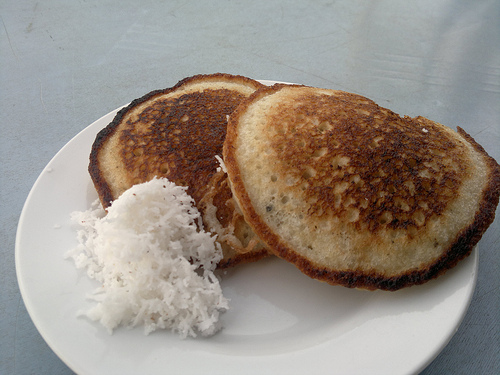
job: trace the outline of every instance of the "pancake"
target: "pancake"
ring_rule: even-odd
[[[223,143],[226,134],[227,118],[241,101],[263,85],[249,78],[219,73],[210,75],[198,75],[184,79],[171,88],[150,92],[119,111],[111,123],[97,135],[90,154],[89,172],[102,204],[105,209],[125,191],[135,184],[146,182],[156,177],[165,177],[178,185],[187,186],[187,191],[193,198],[204,219],[205,229],[215,233],[219,230],[224,232],[219,241],[223,249],[224,257],[218,267],[223,268],[245,262],[257,260],[269,254],[260,241],[249,241],[256,236],[245,229],[245,237],[239,235],[245,225],[244,221],[231,218],[242,215],[225,202],[232,200],[228,185],[212,186],[225,178],[216,172],[220,167],[216,155],[221,156]],[[204,196],[220,190],[224,195],[217,199],[215,209],[210,210],[224,216],[224,221],[215,223],[213,217],[208,227],[205,218],[207,204],[199,205]],[[223,238],[232,238],[230,243]]]
[[[467,256],[493,221],[500,191],[500,166],[461,128],[456,132],[445,126],[422,117],[402,117],[364,97],[346,92],[293,85],[278,85],[258,91],[240,105],[230,118],[224,149],[224,158],[233,194],[239,205],[246,221],[272,252],[295,265],[308,276],[335,285],[372,290],[379,289],[392,291],[426,282],[442,274]]]

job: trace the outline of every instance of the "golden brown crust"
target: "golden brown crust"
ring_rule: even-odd
[[[139,119],[121,131],[125,134],[120,135],[121,151],[127,171],[135,183],[148,181],[155,176],[167,176],[177,183],[190,186],[188,192],[199,198],[205,193],[199,189],[205,187],[213,173],[196,173],[196,171],[215,171],[217,164],[214,155],[221,154],[226,131],[227,117],[244,97],[233,91],[215,92],[208,91],[201,93],[191,93],[183,97],[158,103],[156,108],[147,108],[144,114],[145,118]],[[122,127],[125,116],[142,104],[177,91],[181,88],[194,82],[221,81],[227,80],[240,83],[257,89],[263,86],[260,83],[243,76],[234,76],[227,74],[218,73],[209,75],[197,75],[183,79],[171,88],[153,91],[133,101],[126,107],[120,110],[110,124],[98,133],[90,154],[89,172],[103,205],[106,209],[116,197],[103,174],[100,153],[119,126]],[[199,135],[201,125],[196,120],[197,117],[204,118],[210,117],[213,125],[204,129],[210,133]],[[155,110],[167,112],[169,105],[176,106],[176,113],[171,114],[170,118],[156,118]],[[134,125],[143,121],[151,123],[151,128],[138,133]],[[186,124],[182,122],[185,115],[191,117]],[[143,149],[147,149],[148,157],[143,157]],[[219,113],[211,112],[211,107]],[[190,100],[180,105],[183,100]]]
[[[344,225],[352,230],[371,233],[371,238],[375,243],[379,232],[388,233],[404,232],[408,242],[415,240],[435,218],[443,216],[454,201],[454,195],[474,166],[468,155],[468,147],[460,140],[460,136],[480,154],[487,167],[487,183],[483,189],[478,208],[469,224],[458,232],[439,257],[426,263],[394,273],[371,270],[365,267],[333,269],[315,261],[292,248],[263,217],[262,212],[258,212],[243,180],[237,154],[238,126],[249,106],[285,87],[280,85],[258,91],[244,102],[231,117],[224,147],[224,158],[233,189],[246,220],[276,255],[293,263],[307,275],[329,283],[358,288],[392,290],[423,283],[440,275],[469,254],[493,220],[500,192],[500,167],[474,140],[461,129],[453,135],[451,130],[424,118],[403,118],[365,98],[352,94],[337,91],[334,95],[306,98],[294,97],[296,104],[293,111],[290,104],[266,113],[269,124],[278,124],[286,129],[279,128],[267,145],[277,150],[280,156],[269,161],[278,166],[274,170],[286,170],[291,181],[305,181],[303,199],[309,202],[307,214],[313,217],[340,218],[341,222],[351,216],[356,219]],[[331,155],[329,173],[324,173],[325,162],[318,159]],[[299,127],[309,117],[315,117],[315,126]],[[329,132],[329,137],[314,138],[314,132]],[[320,118],[326,106],[326,118]],[[265,210],[275,210],[270,204]],[[298,108],[301,102],[307,104],[302,108]],[[342,186],[341,195],[337,189]],[[336,127],[328,127],[333,122]]]
[[[98,134],[92,147],[89,163],[89,172],[102,204],[106,208],[125,190],[135,184],[148,181],[155,177],[165,177],[179,185],[188,186],[187,192],[192,196],[203,216],[203,208],[198,204],[210,188],[211,181],[219,165],[215,155],[221,155],[227,126],[227,118],[244,97],[264,85],[247,77],[219,73],[207,75],[198,75],[184,79],[171,88],[153,91],[134,101],[119,111],[111,123]],[[258,249],[247,254],[241,254],[237,251],[226,247],[224,251],[225,256],[218,268],[223,268],[250,261],[256,260],[268,255],[267,250]],[[224,209],[223,199],[219,199],[217,203]],[[226,209],[226,215],[232,214]]]
[[[318,216],[334,215],[338,216],[355,215],[357,219],[353,222],[357,230],[368,229],[374,233],[381,227],[410,230],[420,227],[433,215],[438,215],[445,209],[452,198],[462,175],[468,168],[459,148],[434,123],[427,121],[421,125],[417,119],[403,118],[367,100],[360,102],[359,96],[342,91],[333,96],[308,97],[290,116],[288,107],[275,111],[269,119],[271,123],[280,121],[287,122],[288,130],[273,136],[271,147],[280,151],[280,159],[276,161],[287,169],[290,178],[305,180],[309,186],[318,186],[314,189],[306,189],[304,198],[310,203],[309,213]],[[308,112],[318,114],[316,127],[305,126],[301,127],[303,120],[294,115],[298,113],[305,117]],[[426,196],[426,205],[413,198],[418,196]],[[455,165],[455,169],[443,164],[451,159]],[[336,155],[326,162],[331,164],[326,169],[324,157]],[[304,161],[304,152],[312,156]],[[433,178],[415,178],[425,174]],[[446,153],[447,159],[435,157]],[[328,131],[328,139],[321,136]],[[298,101],[302,103],[303,99],[299,96]]]

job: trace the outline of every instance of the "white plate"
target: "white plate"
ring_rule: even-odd
[[[223,275],[222,284],[225,295],[231,299],[231,309],[222,316],[223,330],[213,337],[182,340],[168,331],[159,331],[145,337],[141,328],[131,330],[119,329],[110,336],[102,326],[75,315],[91,305],[84,297],[98,285],[74,266],[72,260],[64,260],[64,254],[76,245],[75,229],[70,222],[69,213],[87,209],[97,196],[87,171],[89,153],[96,134],[112,120],[117,111],[113,111],[87,127],[58,152],[39,176],[28,197],[21,215],[16,240],[16,269],[21,292],[28,311],[35,325],[50,347],[71,369],[80,374],[149,374],[174,373],[235,374],[239,373],[278,374],[326,373],[331,374],[405,374],[418,372],[434,359],[454,334],[467,310],[475,286],[478,261],[478,250],[445,275],[424,285],[393,292],[369,292],[330,286],[308,278],[291,265],[277,259],[269,259],[232,269]]]

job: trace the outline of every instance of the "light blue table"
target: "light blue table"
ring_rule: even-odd
[[[71,370],[46,345],[28,316],[17,285],[14,261],[16,227],[26,197],[37,176],[60,148],[82,129],[106,113],[153,89],[168,87],[184,77],[200,73],[225,72],[245,75],[253,78],[285,81],[345,90],[364,95],[401,114],[422,115],[452,127],[463,126],[495,159],[500,160],[500,1],[494,1],[315,1],[112,1],[0,0],[0,255],[0,374],[70,374]],[[469,309],[458,331],[438,357],[424,370],[422,374],[500,374],[499,293],[500,231],[498,218],[480,242],[478,283]]]

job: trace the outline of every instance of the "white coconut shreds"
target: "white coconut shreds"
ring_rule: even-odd
[[[225,164],[223,160],[219,155],[215,155],[215,157],[217,160],[220,166],[218,167],[217,168],[218,173],[221,169],[224,173],[227,173],[227,169]]]
[[[146,335],[157,329],[169,329],[179,334],[183,338],[200,334],[208,337],[220,329],[219,314],[228,309],[228,300],[223,296],[220,284],[213,272],[217,263],[222,257],[220,246],[210,234],[199,229],[197,225],[200,215],[184,188],[164,179],[155,179],[149,182],[133,186],[112,204],[106,214],[97,200],[88,211],[71,213],[72,219],[80,225],[77,235],[79,245],[67,254],[75,261],[77,268],[85,268],[89,277],[103,284],[90,297],[98,303],[84,314],[92,320],[99,322],[111,332],[118,326],[134,327],[143,324]]]

